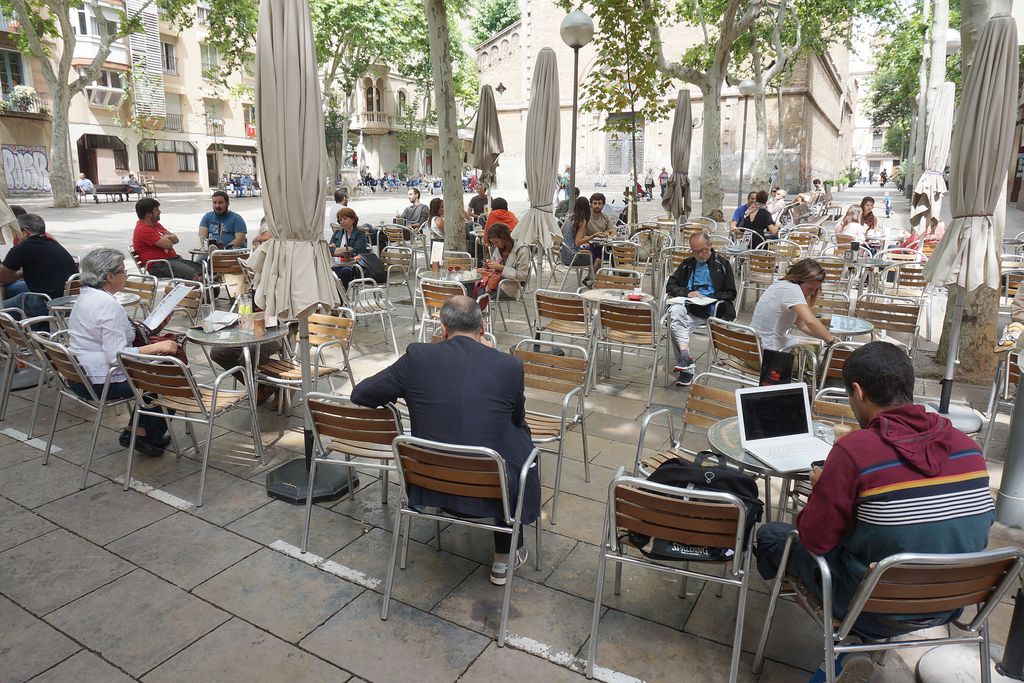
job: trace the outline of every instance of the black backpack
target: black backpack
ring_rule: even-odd
[[[706,458],[718,458],[708,450],[697,454],[695,463],[677,458],[665,461],[649,476],[649,481],[679,487],[728,493],[734,495],[742,501],[746,508],[744,539],[748,538],[756,522],[762,518],[763,504],[759,498],[756,480],[751,476],[720,464],[710,466],[703,464]],[[735,549],[687,545],[660,539],[652,539],[648,536],[631,531],[627,534],[629,543],[650,559],[682,561],[722,561],[732,558]]]

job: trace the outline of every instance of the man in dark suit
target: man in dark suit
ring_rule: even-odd
[[[524,371],[519,359],[482,344],[483,324],[479,305],[467,296],[455,296],[446,302],[439,313],[444,343],[409,345],[405,354],[394,364],[356,385],[351,400],[361,406],[378,407],[403,397],[409,407],[412,436],[458,445],[489,447],[499,453],[506,462],[509,486],[514,500],[518,493],[519,471],[534,448],[525,420]],[[411,486],[410,505],[439,508],[459,516],[503,519],[500,502],[436,494]],[[494,533],[495,554],[489,579],[496,585],[506,584],[512,542],[508,534]],[[523,524],[533,523],[540,515],[540,486],[537,468],[533,467],[527,477],[522,516]],[[520,534],[514,562],[517,568],[526,561],[527,553]]]

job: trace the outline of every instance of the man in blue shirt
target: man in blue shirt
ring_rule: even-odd
[[[756,192],[749,192],[747,198],[747,202],[738,206],[733,215],[730,222],[730,228],[736,228],[738,224],[742,219],[747,210],[756,200]]]
[[[226,192],[219,190],[212,194],[212,202],[213,210],[205,214],[200,221],[199,233],[200,243],[205,244],[215,243],[222,248],[242,248],[246,246],[246,234],[247,230],[245,222],[239,214],[229,210],[229,197]]]
[[[668,297],[703,297],[716,300],[706,305],[691,303],[677,303],[670,305],[668,312],[670,333],[677,349],[677,360],[674,372],[678,373],[677,386],[687,386],[693,382],[695,366],[688,348],[690,334],[699,327],[701,321],[713,316],[726,320],[735,319],[734,301],[737,293],[734,277],[729,261],[714,252],[708,233],[698,232],[691,236],[689,242],[693,256],[683,261],[665,284]]]

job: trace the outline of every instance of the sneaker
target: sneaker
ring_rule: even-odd
[[[492,584],[502,586],[506,584],[509,571],[508,562],[495,560],[492,564],[489,578]],[[515,569],[517,570],[526,563],[528,556],[528,550],[525,548],[521,548],[516,551]]]
[[[694,373],[691,371],[684,371],[679,373],[678,377],[675,383],[675,386],[680,386],[682,387],[689,386],[693,383],[694,377]],[[694,366],[690,366],[691,368]]]
[[[874,671],[874,663],[870,654],[866,652],[842,653],[836,659],[836,683],[868,683]],[[824,683],[826,679],[823,665],[819,666],[809,683]]]
[[[165,449],[171,442],[171,437],[169,433],[167,433],[160,439],[154,442],[146,442],[161,449]],[[119,443],[122,448],[127,448],[130,444],[130,433],[128,429],[123,429],[119,437]],[[137,445],[145,440],[141,438],[137,438]]]
[[[673,367],[673,372],[678,373],[694,373],[695,369],[695,363],[691,362],[687,364],[678,364]]]

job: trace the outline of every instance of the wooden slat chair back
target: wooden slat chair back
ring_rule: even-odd
[[[687,259],[693,256],[692,251],[688,245],[684,246],[675,246],[666,248],[662,250],[660,258],[663,266],[663,273],[666,281],[669,276]]]
[[[241,260],[247,260],[250,252],[246,250],[236,249],[229,250],[215,250],[210,254],[208,264],[209,262],[210,271],[214,277],[220,277],[224,275],[243,275],[245,274],[239,262]]]
[[[616,289],[631,290],[642,286],[643,276],[639,271],[616,268],[600,268],[595,276],[593,287],[595,289]]]
[[[777,273],[780,257],[778,253],[767,249],[755,249],[744,252],[744,256],[746,263],[745,275],[748,282],[765,283],[769,284],[775,281]]]
[[[851,302],[850,298],[847,294],[838,292],[824,292],[818,298],[816,306],[816,310],[822,314],[822,317],[830,317],[836,315],[849,315]]]
[[[472,455],[457,455],[409,443],[399,442],[396,446],[397,459],[406,485],[414,485],[426,490],[444,494],[491,500],[504,500],[505,522],[512,522],[506,494],[503,464],[499,458],[489,458]]]
[[[1020,351],[1014,349],[1006,351],[1000,350],[996,354],[1003,356],[996,366],[996,371],[988,402],[988,414],[989,418],[981,441],[983,453],[987,456],[989,443],[1000,409],[1005,408],[1013,408],[1019,383],[1021,378]]]
[[[879,281],[887,294],[897,296],[920,297],[925,295],[929,284],[924,274],[924,265],[918,262],[906,262],[891,266],[881,271]]]
[[[29,340],[25,331],[18,323],[12,315],[0,312],[0,331],[1,341],[16,353],[30,353],[31,351]]]
[[[921,304],[913,299],[871,294],[865,294],[856,301],[855,315],[872,323],[876,331],[880,330],[889,333],[905,334],[910,335],[910,341],[908,345],[911,349],[911,354],[916,349],[917,335],[919,323]]]
[[[422,279],[419,284],[418,294],[422,307],[422,313],[420,324],[419,341],[425,341],[427,326],[440,324],[440,311],[446,301],[453,296],[460,295],[466,295],[467,291],[461,283],[448,281],[426,279]]]
[[[928,260],[922,251],[910,248],[900,247],[894,247],[878,252],[877,257],[886,260],[898,263],[923,263]]]
[[[762,352],[760,341],[756,333],[752,328],[711,317],[708,322],[712,353],[708,370],[718,368],[729,376],[748,378],[760,376]]]
[[[849,402],[849,398],[843,389],[833,388],[824,388],[816,393],[811,407],[812,419],[832,426],[841,425],[856,430],[861,428]]]
[[[929,240],[924,242],[921,246],[921,251],[927,258],[931,258],[939,242],[935,240]]]
[[[1011,271],[1003,274],[1004,288],[1003,293],[1007,300],[1012,300],[1016,295],[1019,288],[1024,280],[1024,269],[1017,271]]]
[[[732,241],[727,235],[710,235],[711,244],[714,249],[719,250],[725,247],[734,245]]]
[[[689,240],[693,235],[703,233],[709,233],[715,228],[703,222],[690,221],[682,225],[681,230],[682,244],[689,244]]]
[[[139,295],[140,299],[137,305],[147,312],[152,310],[156,297],[158,287],[157,280],[155,276],[143,274],[128,274],[126,277],[126,283],[123,291],[127,293]]]
[[[570,335],[576,337],[584,337],[589,335],[589,324],[587,316],[586,303],[580,295],[540,289],[536,291],[535,296],[537,311],[537,331],[552,334]]]
[[[525,388],[564,394],[584,385],[586,380],[588,364],[586,357],[560,356],[549,353],[532,352],[528,347],[515,349],[515,356],[523,362]]]
[[[406,247],[394,246],[387,246],[381,254],[381,259],[382,263],[387,270],[394,268],[399,269],[406,273],[410,272],[413,266],[414,257],[412,250]]]
[[[64,290],[64,296],[78,295],[80,293],[82,286],[81,277],[80,273],[72,274],[65,283]]]
[[[208,404],[204,402],[198,386],[186,366],[176,359],[168,357],[154,360],[123,355],[120,360],[126,375],[135,390],[137,397],[143,405],[163,407],[184,413],[198,414],[205,418],[208,414]]]
[[[643,535],[687,545],[700,545],[710,547],[734,547],[737,542],[739,511],[736,506],[681,499],[621,485],[615,487],[614,510],[615,525],[619,531],[630,531]]]
[[[654,309],[648,305],[627,304],[607,301],[600,301],[598,313],[603,336],[616,343],[622,342],[632,344],[650,345],[653,341],[656,325]]]
[[[184,284],[192,288],[175,308],[172,316],[179,313],[184,315],[188,320],[190,325],[196,324],[199,310],[202,303],[202,290],[196,281],[179,279],[174,279],[167,281],[164,290],[164,295],[169,294],[178,284]]]
[[[833,257],[820,257],[815,259],[821,266],[827,275],[822,285],[822,291],[842,292],[844,293],[849,290],[851,282],[851,277],[852,273],[850,263],[841,258]]]
[[[801,245],[795,241],[787,238],[781,238],[777,239],[764,241],[760,246],[761,249],[776,253],[782,259],[790,261],[795,261],[801,258],[803,254],[803,249]]]
[[[36,333],[30,333],[31,339],[47,364],[52,368],[59,381],[70,391],[72,382],[84,385],[92,398],[96,400],[98,396],[93,390],[92,383],[74,355],[66,346],[50,340]]]
[[[476,267],[475,259],[468,252],[456,251],[444,251],[441,266],[443,269],[452,268],[458,270],[469,271]]]
[[[409,240],[406,239],[406,230],[408,229],[396,224],[385,224],[382,228],[387,240],[389,246],[409,246]]]
[[[635,243],[628,241],[614,241],[607,244],[605,248],[605,252],[610,254],[610,263],[617,269],[639,270],[640,266],[639,249]]]
[[[792,242],[798,246],[805,257],[811,254],[818,243],[819,237],[816,232],[808,232],[801,230],[794,230],[785,234],[785,239]]]
[[[309,373],[314,383],[326,377],[331,385],[331,390],[334,391],[333,377],[338,373],[344,371],[354,387],[356,382],[349,359],[350,344],[356,318],[351,309],[341,307],[336,314],[312,313],[308,319],[309,343],[313,351]],[[301,383],[303,374],[301,362],[297,359],[297,353],[289,357],[261,359],[257,374],[257,380],[261,383],[287,391],[295,390]],[[325,363],[324,351],[339,349],[342,355],[340,366]]]
[[[318,346],[332,342],[339,342],[347,347],[350,342],[355,323],[355,319],[351,317],[320,314],[313,314],[308,317],[309,343],[314,346]]]
[[[853,352],[864,344],[856,342],[844,341],[830,346],[827,350],[821,365],[820,378],[818,386],[824,388],[828,386],[842,386],[842,371],[846,361]]]
[[[842,234],[834,234],[831,239],[833,244],[838,247],[848,247],[854,240],[852,235]]]

